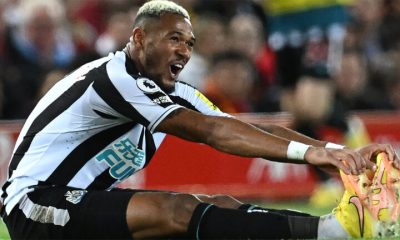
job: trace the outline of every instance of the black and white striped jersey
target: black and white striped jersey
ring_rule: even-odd
[[[31,190],[30,186],[41,185],[53,185],[66,186],[83,189],[101,189],[108,190],[147,165],[166,135],[154,131],[158,124],[173,111],[181,107],[189,108],[208,115],[230,116],[221,112],[198,91],[189,85],[178,81],[173,93],[167,95],[152,80],[141,77],[131,60],[121,51],[84,65],[60,81],[42,98],[26,121],[17,140],[9,168],[9,179],[3,186],[1,195],[8,214],[24,195]]]

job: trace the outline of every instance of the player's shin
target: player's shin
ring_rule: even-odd
[[[193,238],[200,239],[205,239],[212,238],[216,239],[225,238],[268,239],[313,238],[317,238],[317,233],[319,217],[307,216],[292,216],[276,212],[248,212],[241,210],[221,208],[212,205],[204,204],[200,204],[195,210],[188,229],[189,233]]]

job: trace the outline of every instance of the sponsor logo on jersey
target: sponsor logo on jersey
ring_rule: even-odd
[[[160,92],[161,90],[153,81],[147,78],[138,78],[136,81],[136,83],[139,89],[143,91],[145,93],[153,93]]]
[[[106,149],[96,156],[96,160],[100,162],[104,162],[110,167],[109,174],[114,178],[121,181],[125,179],[143,167],[145,163],[145,152],[137,146],[131,142],[129,138],[125,138],[111,145],[111,147]]]
[[[159,96],[151,97],[152,101],[157,104],[159,105],[163,105],[167,104],[168,105],[172,103],[173,103],[169,96],[167,95],[163,95]]]
[[[87,192],[86,190],[70,190],[72,191],[67,191],[64,196],[66,197],[66,200],[74,204],[78,204],[82,199]]]
[[[151,80],[146,78],[140,78],[136,80],[136,81],[138,88],[143,91],[146,96],[150,98],[153,102],[161,106],[166,107],[172,104],[173,104],[173,102],[168,95],[163,92],[157,85],[154,81]]]

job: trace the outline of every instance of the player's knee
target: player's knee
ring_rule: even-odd
[[[182,236],[186,234],[191,217],[195,208],[200,202],[200,200],[190,194],[160,193],[137,193],[132,198],[127,211],[127,218],[128,226],[134,238],[156,238],[166,236]]]
[[[194,210],[200,202],[197,198],[190,194],[172,194],[164,207],[166,208],[164,212],[169,213],[165,217],[166,223],[170,229],[174,229],[174,231],[183,233],[186,232],[188,226]]]
[[[226,208],[233,208],[235,209],[239,207],[242,203],[236,199],[231,196],[227,195],[217,194],[219,195],[213,195],[209,196],[203,195],[203,197],[201,199],[205,202],[213,204],[219,207]]]

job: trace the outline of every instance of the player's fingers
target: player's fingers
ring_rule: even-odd
[[[339,169],[343,171],[346,175],[350,175],[351,173],[351,169],[349,165],[349,163],[348,165],[345,161],[338,159],[332,164],[334,165]]]
[[[352,164],[352,173],[355,174],[360,174],[366,170],[366,163],[363,157],[358,153],[351,150],[347,150],[345,154],[346,154],[346,158],[351,165],[352,161],[354,164],[353,166]]]
[[[392,161],[395,168],[400,169],[400,160],[397,154],[397,153],[394,149],[392,145],[387,145],[386,148],[387,148],[385,152],[388,154],[389,161]]]
[[[353,152],[353,151],[349,153],[354,160],[355,163],[358,171],[358,173],[364,172],[366,169],[367,164],[366,161],[359,153],[355,152]]]
[[[349,170],[350,168],[351,174],[358,175],[358,171],[356,163],[354,159],[351,155],[346,155],[348,154],[344,155],[339,159],[345,162],[348,166]]]
[[[366,167],[366,169],[371,169],[369,170],[375,171],[376,169],[376,164],[369,159],[365,159]]]
[[[386,152],[388,156],[388,160],[390,161],[394,161],[395,159],[395,152],[392,146],[388,144],[384,144],[383,146],[382,144],[383,148],[384,149],[380,150]]]
[[[394,149],[392,145],[387,144],[386,146],[386,150],[385,151],[388,155],[389,161],[392,161],[395,168],[400,169],[400,160],[398,156],[396,151]]]
[[[384,152],[387,154],[388,158],[389,161],[393,162],[394,167],[398,169],[400,169],[400,160],[397,153],[396,152],[392,145],[388,144],[379,144],[375,150],[375,154],[373,155],[377,155],[380,152]]]

